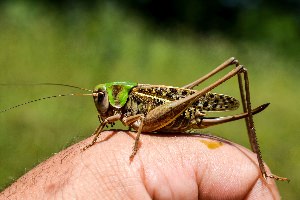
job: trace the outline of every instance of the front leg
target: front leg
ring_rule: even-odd
[[[131,124],[133,128],[136,129],[137,129],[137,136],[136,136],[134,145],[132,150],[132,154],[130,156],[130,160],[132,160],[136,154],[138,149],[138,144],[141,132],[142,132],[143,127],[143,123],[145,118],[143,114],[139,114],[137,115],[136,115],[128,117],[124,117],[122,120],[122,121],[125,126],[130,126]]]
[[[105,126],[109,123],[115,122],[116,121],[120,119],[121,117],[121,115],[120,114],[116,114],[116,115],[108,117],[102,121],[100,125],[97,128],[92,135],[95,135],[91,143],[86,146],[82,149],[84,151],[95,144],[96,143],[99,136]],[[100,117],[98,115],[98,117],[100,121]]]

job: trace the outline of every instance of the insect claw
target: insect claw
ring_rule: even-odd
[[[267,180],[265,179],[270,178],[280,181],[287,181],[289,184],[290,180],[290,179],[284,177],[280,177],[276,175],[270,174],[272,175],[269,175],[265,173],[266,174],[263,174],[264,179]]]
[[[81,152],[85,151],[86,150],[91,146],[93,145],[88,145],[86,146],[82,148],[81,147]]]
[[[132,162],[137,152],[138,151],[133,149],[133,151],[129,158],[130,162]]]
[[[134,156],[132,153],[129,158],[131,162],[133,160]]]

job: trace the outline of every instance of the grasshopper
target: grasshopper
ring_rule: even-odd
[[[105,126],[109,124],[113,125],[116,121],[120,120],[123,124],[137,131],[130,159],[132,161],[138,150],[138,146],[141,132],[186,132],[192,129],[201,129],[216,125],[241,119],[245,119],[249,139],[252,151],[257,154],[257,158],[262,176],[266,179],[269,177],[276,180],[287,181],[289,179],[271,174],[267,174],[263,161],[257,138],[253,119],[253,115],[259,113],[270,104],[266,103],[252,110],[251,106],[248,73],[244,66],[239,64],[238,60],[232,57],[207,74],[193,82],[182,87],[176,87],[161,85],[140,84],[129,82],[116,82],[101,84],[97,85],[93,91],[69,85],[61,84],[43,83],[50,85],[60,85],[78,88],[84,90],[91,91],[93,94],[67,94],[70,95],[91,95],[93,99],[98,112],[98,117],[100,124],[95,131],[93,141],[81,150],[86,150],[94,145],[98,139]],[[213,93],[210,91],[234,76],[238,76],[238,82],[243,110],[243,113],[230,116],[220,117],[206,117],[207,112],[214,112],[234,110],[238,108],[240,103],[236,98],[226,95]],[[192,89],[229,66],[235,66],[232,70],[212,84],[199,91]],[[2,111],[3,112],[22,105],[36,101],[34,100]],[[66,95],[56,95],[58,96],[45,97],[37,100],[39,100],[60,96],[68,96]]]

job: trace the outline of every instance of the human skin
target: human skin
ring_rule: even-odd
[[[133,160],[128,160],[132,150],[135,134],[127,131],[105,131],[101,135],[97,143],[85,151],[80,150],[91,142],[91,137],[72,146],[56,154],[27,173],[0,194],[0,199],[140,199],[144,200],[149,199],[274,199],[280,199],[274,180],[269,178],[265,180],[261,175],[257,161],[256,154],[241,146],[227,141],[200,135],[189,136],[181,134],[145,134],[141,135],[139,150]]]

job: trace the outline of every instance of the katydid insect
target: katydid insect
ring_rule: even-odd
[[[83,148],[84,151],[93,146],[106,125],[111,124],[119,120],[126,126],[135,129],[137,132],[130,160],[137,154],[140,135],[143,132],[185,132],[192,129],[202,129],[211,126],[241,119],[245,119],[248,135],[252,150],[257,156],[259,167],[263,177],[266,179],[267,177],[283,181],[288,181],[288,179],[267,173],[262,158],[256,135],[253,118],[253,115],[258,113],[265,109],[269,104],[264,104],[254,109],[251,108],[248,74],[247,69],[234,58],[230,58],[209,73],[193,82],[182,87],[176,87],[161,85],[156,85],[142,84],[127,82],[116,82],[101,84],[97,85],[91,94],[67,94],[70,95],[92,95],[98,112],[98,116],[100,124],[93,134],[94,137],[90,144]],[[241,97],[241,101],[243,109],[243,113],[230,116],[220,117],[206,117],[206,113],[233,110],[239,108],[239,101],[233,97],[226,95],[213,93],[210,91],[234,76],[238,76],[238,81]],[[192,89],[229,66],[235,66],[232,70],[214,83],[198,91]],[[68,85],[45,83],[51,85],[60,85],[78,88],[89,91],[90,90]],[[13,108],[36,101],[36,100],[18,105],[0,112],[4,112]],[[37,100],[47,99],[52,97],[46,97]],[[60,96],[68,96],[66,95],[57,95]]]

